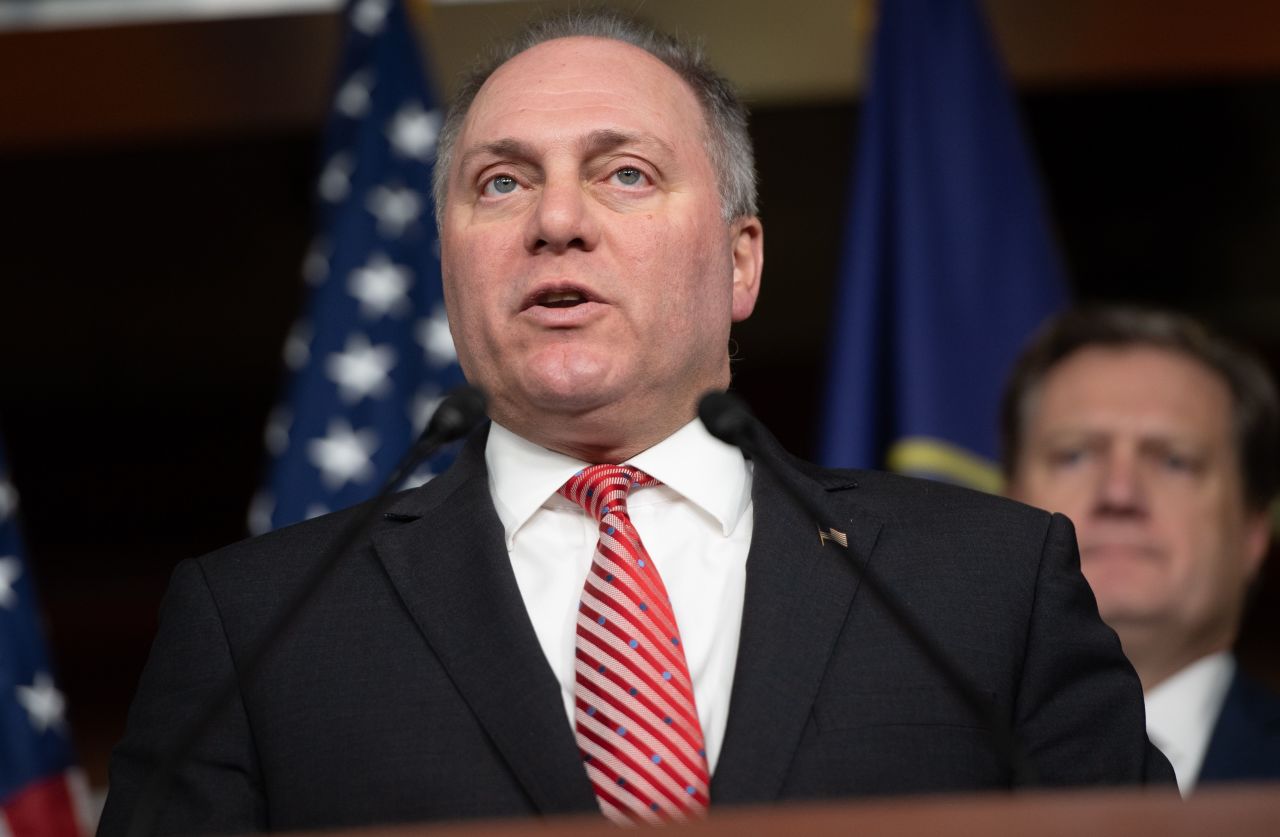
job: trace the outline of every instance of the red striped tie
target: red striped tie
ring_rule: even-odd
[[[575,709],[575,735],[601,808],[607,817],[618,823],[679,821],[705,814],[709,801],[709,775],[703,738],[678,628],[666,590],[628,515],[626,501],[631,488],[658,485],[659,481],[633,467],[602,464],[584,468],[560,489],[560,494],[582,506],[599,524],[599,540],[583,592],[577,620]]]

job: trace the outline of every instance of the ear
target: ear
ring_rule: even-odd
[[[1016,471],[1012,473],[1007,473],[1003,475],[1001,494],[1006,497],[1020,502],[1027,503],[1025,499],[1025,483],[1020,474]]]
[[[1246,561],[1245,566],[1247,578],[1251,579],[1255,578],[1268,551],[1272,526],[1272,516],[1269,509],[1255,512],[1249,512],[1246,521],[1245,537]]]
[[[760,287],[763,264],[763,227],[758,217],[750,216],[734,221],[731,227],[733,268],[732,321],[737,322],[747,319],[753,311]]]

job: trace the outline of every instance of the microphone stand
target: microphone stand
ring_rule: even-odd
[[[984,722],[996,751],[1008,765],[1015,786],[1036,784],[1036,773],[1018,741],[1010,721],[990,698],[978,690],[882,580],[873,572],[862,556],[847,548],[844,553],[848,556],[860,579],[889,614],[962,698],[976,717]],[[794,500],[818,523],[827,517],[827,512],[804,493],[794,480],[794,475],[778,464],[759,441],[757,424],[744,404],[737,398],[724,392],[713,391],[704,396],[699,404],[699,417],[710,433],[725,442],[741,449],[776,478],[790,497]]]

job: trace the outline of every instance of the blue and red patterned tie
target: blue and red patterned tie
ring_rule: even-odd
[[[675,617],[665,587],[628,515],[626,501],[631,488],[658,485],[659,481],[633,467],[604,464],[584,468],[559,490],[562,495],[583,507],[599,524],[599,540],[580,603],[576,635],[575,735],[602,812],[618,823],[680,821],[705,814],[709,801],[709,776],[703,735],[696,710],[693,690]]]

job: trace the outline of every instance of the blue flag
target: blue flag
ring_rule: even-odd
[[[346,33],[339,78],[325,139],[323,168],[317,182],[318,232],[302,270],[311,292],[306,312],[294,326],[285,346],[285,362],[292,376],[285,402],[272,411],[264,441],[272,458],[269,477],[250,508],[249,526],[256,534],[371,498],[423,427],[443,394],[463,381],[445,316],[431,186],[436,140],[443,119],[429,88],[408,17],[400,0],[358,0],[345,9]],[[439,456],[411,480],[420,483],[448,462]]]
[[[1043,320],[1065,304],[1067,296],[1060,262],[1008,84],[980,18],[971,0],[894,0],[882,4],[868,93],[865,99],[836,311],[822,442],[822,460],[829,466],[878,467],[998,491],[997,412],[1003,380],[1021,346]]]
[[[66,721],[64,696],[57,690],[40,628],[40,618],[26,566],[17,520],[18,497],[9,479],[3,454],[0,450],[0,834],[78,835],[84,832],[77,807],[83,803],[85,788],[76,766]]]

